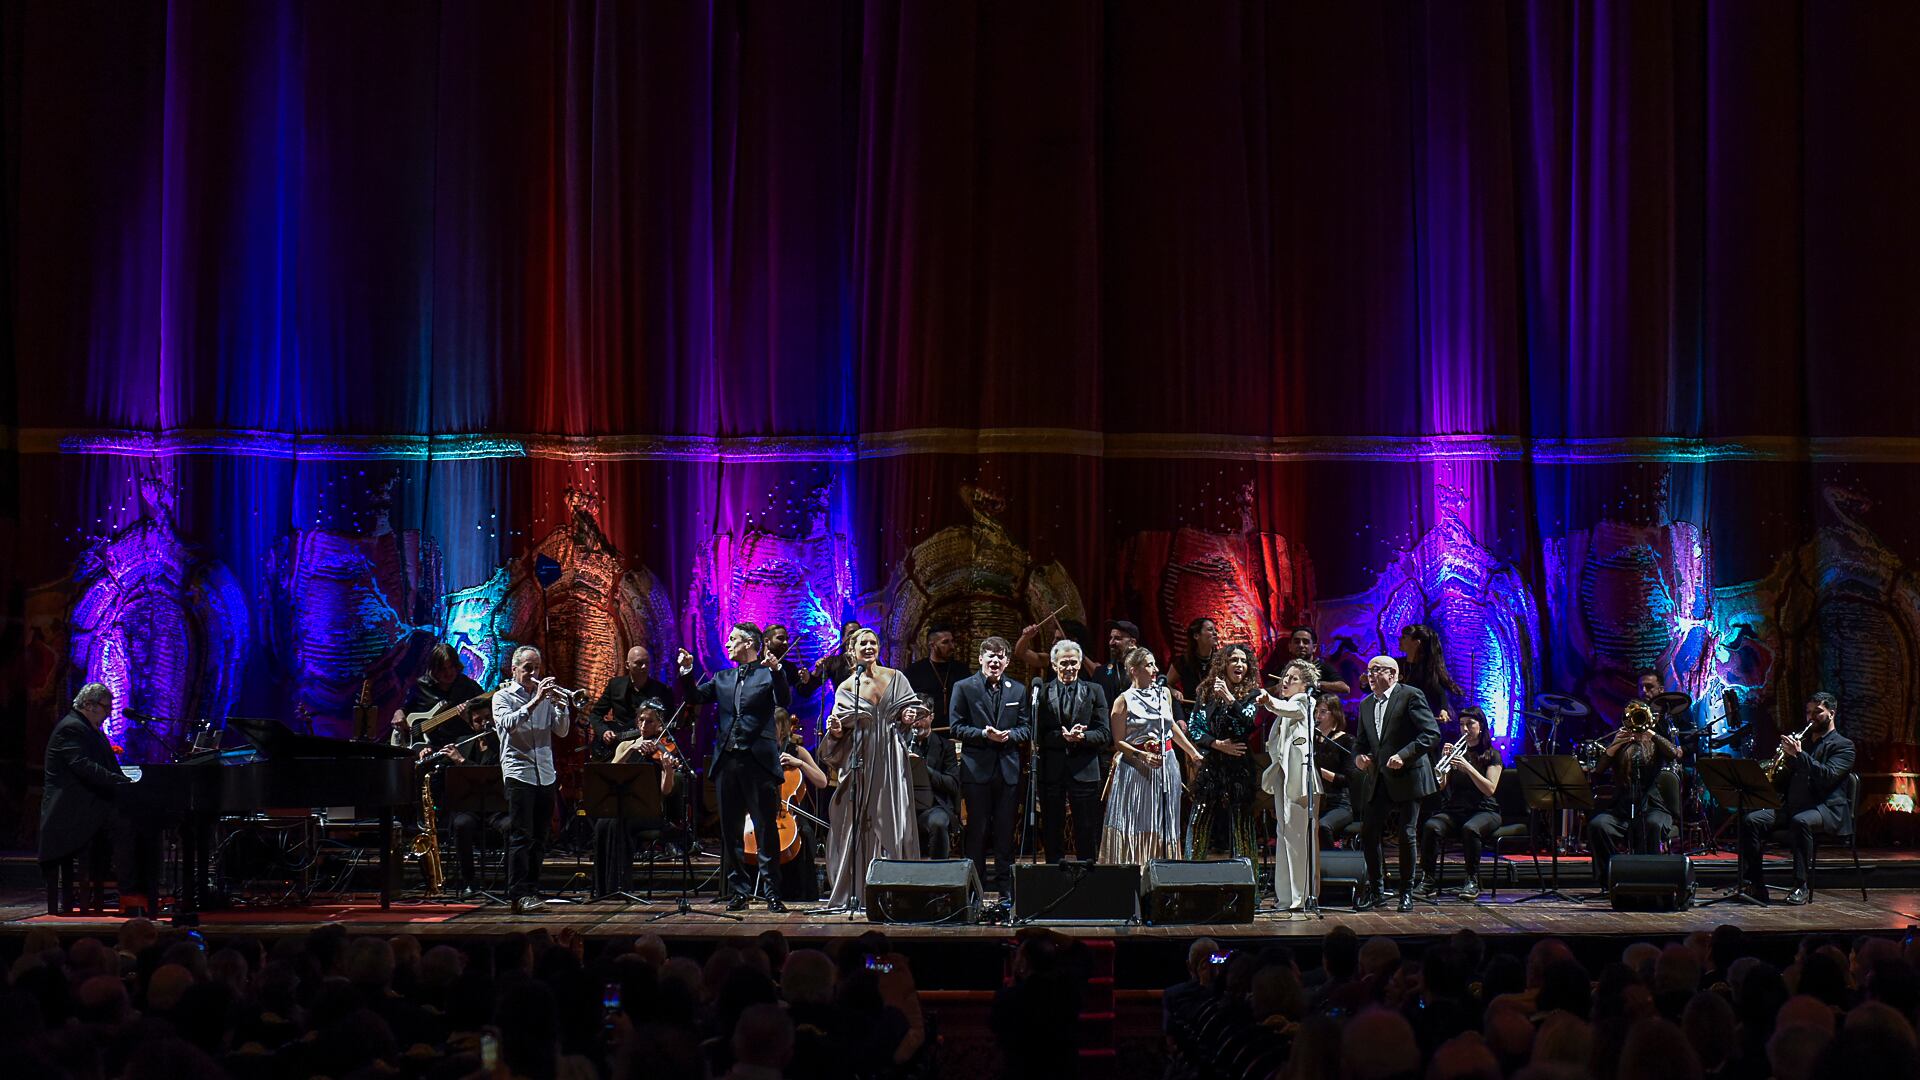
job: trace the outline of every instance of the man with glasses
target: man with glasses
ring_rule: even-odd
[[[1438,725],[1423,693],[1417,688],[1399,683],[1399,663],[1384,654],[1370,660],[1366,675],[1373,692],[1359,704],[1352,786],[1354,802],[1362,817],[1361,841],[1370,883],[1356,898],[1355,910],[1368,910],[1381,902],[1383,873],[1381,843],[1391,820],[1399,843],[1401,876],[1398,911],[1412,910],[1411,886],[1420,800],[1438,790],[1428,750],[1440,741]]]

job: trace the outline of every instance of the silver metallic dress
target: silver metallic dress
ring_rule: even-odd
[[[1181,803],[1182,782],[1179,757],[1171,739],[1174,717],[1171,695],[1165,687],[1129,688],[1121,697],[1126,709],[1125,729],[1114,734],[1139,750],[1161,753],[1162,767],[1152,770],[1129,763],[1124,757],[1115,761],[1098,859],[1102,863],[1135,863],[1143,866],[1153,858],[1184,858],[1185,846]]]
[[[823,738],[819,746],[821,762],[833,770],[838,782],[831,801],[827,862],[833,907],[865,907],[864,885],[869,861],[876,858],[913,860],[920,857],[919,832],[906,737],[898,722],[902,710],[916,701],[915,693],[902,671],[877,667],[871,674],[842,681],[835,694],[830,718],[838,718],[845,728],[841,738]]]

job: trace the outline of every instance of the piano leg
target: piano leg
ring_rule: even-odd
[[[381,851],[380,894],[380,905],[383,911],[391,908],[392,886],[395,869],[393,862],[394,848],[394,814],[390,808],[383,811],[381,815],[380,843]]]

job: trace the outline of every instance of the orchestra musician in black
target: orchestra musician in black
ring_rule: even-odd
[[[469,734],[488,723],[491,715],[486,702],[481,700],[486,694],[477,682],[465,674],[458,652],[450,643],[442,642],[434,645],[428,655],[426,670],[410,687],[403,706],[393,713],[391,743],[419,747],[437,749]],[[462,726],[457,720],[437,726],[423,736],[420,721],[409,723],[407,717],[430,713],[436,718],[450,708],[463,708],[472,722]]]
[[[647,832],[659,836],[672,816],[665,801],[675,793],[680,761],[675,744],[664,738],[665,704],[655,698],[640,701],[629,720],[623,721],[614,710],[592,720],[592,736],[588,751],[589,761],[608,764],[618,757],[624,763],[654,762],[659,768],[660,813],[654,817],[600,818],[593,821],[595,895],[604,896],[627,891],[632,883],[633,855]]]
[[[925,769],[915,769],[915,808],[921,835],[921,851],[927,858],[944,859],[952,856],[952,835],[960,822],[960,763],[951,739],[933,730],[937,698],[923,692],[916,705],[905,711],[911,728],[908,750],[910,757],[920,759]]]
[[[1827,692],[1814,693],[1805,706],[1806,727],[1801,735],[1782,735],[1774,781],[1786,796],[1781,809],[1764,809],[1748,812],[1740,847],[1743,887],[1763,903],[1769,898],[1762,876],[1762,845],[1776,828],[1785,828],[1793,863],[1794,885],[1787,902],[1798,905],[1811,901],[1810,873],[1817,834],[1845,833],[1855,811],[1848,798],[1848,779],[1855,765],[1856,754],[1853,742],[1837,730],[1838,698]]]

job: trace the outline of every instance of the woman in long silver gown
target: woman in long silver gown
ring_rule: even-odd
[[[839,684],[819,748],[819,758],[837,777],[838,785],[831,800],[827,861],[832,907],[855,910],[865,906],[864,884],[868,866],[873,858],[916,859],[921,856],[906,729],[901,722],[904,711],[919,699],[902,671],[878,665],[879,638],[870,628],[855,633],[849,654],[860,669]]]
[[[1112,706],[1111,721],[1116,747],[1098,861],[1103,863],[1144,865],[1153,858],[1183,859],[1185,846],[1182,806],[1182,772],[1175,748],[1197,761],[1199,755],[1177,718],[1172,694],[1165,685],[1155,685],[1158,665],[1150,650],[1136,647],[1126,655],[1125,663],[1132,684]]]

